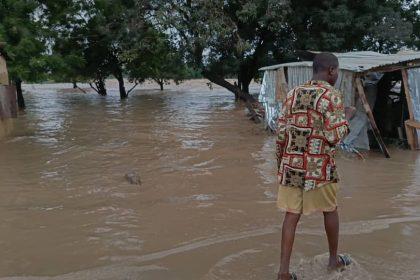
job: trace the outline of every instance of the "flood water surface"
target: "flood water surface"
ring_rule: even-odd
[[[282,215],[275,207],[277,187],[275,174],[274,137],[246,119],[244,107],[235,103],[231,94],[219,88],[210,91],[203,82],[190,82],[163,92],[142,88],[122,103],[114,91],[107,97],[66,91],[63,85],[27,86],[25,94],[28,109],[14,123],[13,133],[0,141],[0,252],[0,279],[261,279],[274,279],[278,268],[279,250]],[[292,264],[300,279],[420,279],[420,153],[391,149],[392,159],[386,159],[377,153],[368,153],[365,162],[345,156],[338,160],[342,181],[340,195],[341,234],[340,250],[351,254],[356,264],[341,273],[326,273],[327,244],[323,229],[321,214],[303,217],[299,225]],[[128,173],[137,174],[142,184],[130,184],[125,177]]]

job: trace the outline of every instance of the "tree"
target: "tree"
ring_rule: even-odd
[[[141,40],[142,44],[136,44],[127,55],[127,71],[130,79],[136,81],[143,81],[146,79],[150,79],[154,81],[159,85],[161,90],[163,90],[165,84],[169,84],[172,79],[178,85],[187,75],[187,69],[181,55],[171,43],[165,34],[161,33],[151,26],[150,26],[142,32],[143,36]]]
[[[177,43],[179,50],[183,52],[187,61],[197,69],[201,71],[202,75],[212,82],[224,87],[235,94],[236,99],[246,100],[248,108],[255,119],[256,115],[251,104],[257,102],[249,93],[249,85],[253,78],[258,75],[258,69],[265,64],[270,57],[273,44],[280,41],[280,38],[285,38],[285,26],[284,17],[288,10],[287,4],[283,1],[265,0],[246,0],[242,1],[232,0],[178,0],[162,1],[156,0],[151,2],[153,11],[150,15],[153,22],[158,22],[162,31],[172,35],[172,41]],[[228,82],[226,78],[233,75],[238,79],[237,85]]]
[[[84,2],[79,0],[43,0],[43,24],[49,32],[46,35],[51,49],[51,53],[48,57],[48,65],[50,69],[51,78],[55,81],[66,82],[72,82],[74,88],[78,88],[77,82],[87,82],[90,76],[85,70],[86,66],[86,61],[84,55],[84,48],[85,38],[84,33],[87,21],[87,19],[84,15]]]
[[[46,49],[46,45],[43,34],[44,30],[39,17],[41,6],[37,1],[31,0],[4,0],[0,2],[0,41],[5,42],[4,50],[8,57],[8,65],[10,77],[16,87],[17,93],[18,105],[20,109],[25,109],[25,104],[22,89],[22,81],[35,82],[45,79],[47,66],[45,54]]]
[[[89,2],[86,8],[88,16],[88,21],[85,33],[87,40],[87,45],[85,49],[85,56],[87,63],[87,68],[95,73],[95,83],[99,94],[104,86],[104,80],[108,75],[112,75],[118,80],[120,96],[123,100],[128,97],[128,93],[125,88],[124,79],[127,64],[132,57],[133,54],[139,53],[131,50],[139,44],[143,44],[142,39],[144,38],[143,33],[147,26],[143,21],[144,7],[142,1],[128,0],[95,0]],[[97,69],[96,73],[93,69]]]
[[[185,78],[187,74],[185,65],[180,56],[180,55],[169,46],[163,42],[163,45],[158,45],[156,51],[155,58],[156,58],[153,62],[149,64],[150,70],[150,78],[156,82],[160,87],[163,91],[165,83],[167,86],[171,80],[177,85],[182,82]]]
[[[410,39],[406,42],[408,47],[415,49],[420,50],[420,1],[416,0],[407,0],[404,6],[406,7],[403,11],[403,18],[405,19],[413,25],[413,31],[411,35],[410,34]]]
[[[298,16],[293,13],[289,14],[287,20],[290,34],[293,40],[291,44],[293,50],[311,50],[334,51],[341,52],[359,50],[370,50],[384,52],[391,52],[400,49],[410,37],[412,33],[412,24],[402,17],[404,9],[404,1],[392,0],[394,1],[362,0],[308,1],[290,0],[291,9],[298,12]]]
[[[81,0],[71,1],[67,0],[51,1],[45,1],[47,18],[47,23],[52,32],[53,57],[50,61],[56,77],[66,78],[74,83],[80,79],[88,80],[91,88],[101,95],[107,95],[105,81],[111,74],[118,80],[121,99],[127,98],[127,94],[124,84],[124,52],[129,50],[129,46],[136,43],[132,33],[130,24],[134,17],[133,10],[136,5],[137,1],[114,0],[110,1],[102,0],[85,1]]]

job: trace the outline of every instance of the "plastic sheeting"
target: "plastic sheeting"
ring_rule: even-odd
[[[368,135],[368,130],[371,129],[370,123],[363,105],[360,101],[360,99],[358,99],[355,105],[356,109],[356,112],[354,116],[349,122],[350,128],[350,132],[348,136],[343,141],[348,147],[361,149],[370,150],[369,140]],[[377,86],[377,82],[367,77],[364,84],[365,86],[365,94],[369,104],[372,109],[375,103],[378,91]]]
[[[281,107],[281,102],[276,101],[276,70],[271,70],[265,71],[259,97],[259,101],[263,106],[265,110],[265,125],[269,127],[273,130],[276,130],[276,123]],[[351,71],[344,70],[340,70],[338,79],[336,85],[344,94],[344,100],[345,106],[354,106],[353,76]],[[301,66],[297,67],[291,67],[287,68],[287,75],[288,79],[287,81],[289,90],[308,81],[312,78],[312,67]]]
[[[312,67],[299,66],[297,67],[288,67],[287,70],[287,77],[288,77],[287,81],[288,85],[288,89],[291,90],[295,87],[304,83],[312,79]]]
[[[344,141],[346,145],[352,148],[357,148],[370,150],[367,130],[371,128],[364,109],[360,101],[355,102],[355,91],[353,88],[353,72],[341,69],[335,86],[343,93],[345,106],[355,106],[357,110],[355,115],[350,122],[350,128],[351,132]],[[263,81],[260,92],[259,99],[265,110],[265,125],[275,132],[277,127],[277,120],[282,104],[276,101],[276,73],[277,69],[265,71]],[[287,67],[288,87],[289,90],[308,81],[312,78],[312,67],[303,66]],[[376,85],[382,75],[378,73],[372,73],[365,78],[366,94],[370,104],[373,108],[377,94]]]
[[[410,91],[410,95],[412,100],[413,108],[413,113],[415,121],[420,122],[420,68],[411,68],[413,69],[408,69],[408,82]]]
[[[281,106],[281,102],[277,102],[275,97],[276,97],[275,89],[276,83],[276,71],[265,71],[262,83],[258,100],[264,108],[265,112],[265,126],[270,128],[271,130],[275,131],[277,126],[277,121],[278,115],[280,111]]]
[[[345,70],[340,70],[338,78],[335,87],[339,89],[344,95],[344,102],[345,106],[354,106],[354,102],[353,79],[353,72]],[[312,67],[299,66],[297,67],[291,67],[287,68],[289,90],[308,81],[312,79]]]
[[[413,113],[415,121],[420,122],[420,68],[410,68],[412,69],[408,69],[408,81],[409,89],[413,107]],[[417,130],[417,134],[419,138],[419,144],[420,142],[420,131],[418,128]]]

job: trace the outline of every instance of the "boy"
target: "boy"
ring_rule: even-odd
[[[338,176],[334,159],[335,147],[348,132],[348,124],[343,104],[342,94],[333,87],[338,77],[338,69],[339,65],[337,57],[330,53],[321,53],[315,56],[313,63],[313,76],[312,80],[291,90],[283,104],[282,113],[279,119],[277,146],[278,174],[280,184],[277,203],[278,207],[286,212],[282,229],[280,270],[277,278],[281,280],[297,279],[295,274],[290,274],[289,267],[296,227],[301,215],[319,211],[323,212],[325,228],[329,246],[329,268],[334,269],[349,265],[351,261],[347,255],[337,255],[339,228],[339,221],[337,207]]]

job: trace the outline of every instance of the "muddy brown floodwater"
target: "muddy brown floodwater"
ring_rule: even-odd
[[[274,279],[278,268],[280,227],[283,218],[275,206],[277,186],[275,176],[274,139],[260,127],[245,119],[245,109],[234,102],[231,94],[217,87],[211,92],[203,82],[190,82],[163,92],[145,88],[136,92],[125,102],[120,102],[115,89],[106,99],[95,94],[72,93],[65,89],[66,85],[27,85],[25,94],[28,110],[15,121],[13,134],[0,141],[0,279],[137,279],[158,280]],[[343,179],[340,192],[341,236],[340,249],[353,257],[355,264],[344,272],[329,274],[325,272],[327,245],[320,214],[304,217],[300,223],[293,258],[293,270],[303,279],[420,279],[420,153],[391,149],[392,159],[386,159],[377,153],[369,153],[365,162],[345,157],[339,159],[339,168]],[[124,176],[129,172],[140,175],[141,185],[130,184]]]

